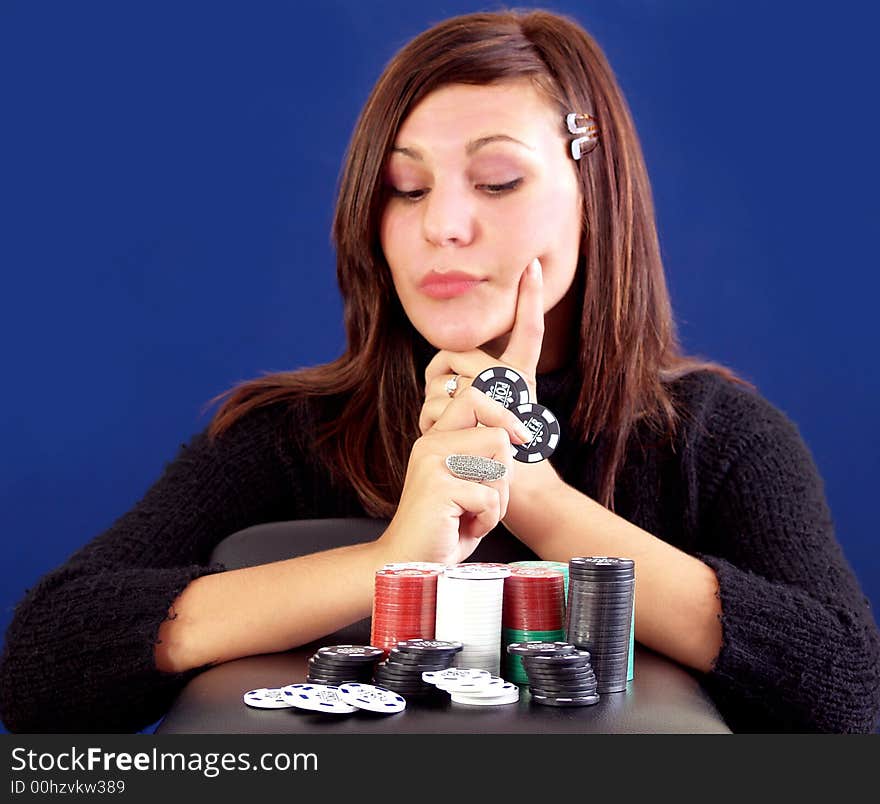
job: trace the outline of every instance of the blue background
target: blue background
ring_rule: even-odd
[[[300,3],[4,2],[0,8],[0,221],[2,392],[0,399],[0,527],[3,537],[0,625],[4,631],[24,590],[136,503],[188,436],[208,425],[207,400],[241,380],[333,359],[342,349],[341,311],[329,233],[340,163],[358,112],[385,63],[405,41],[443,17],[498,6],[464,2],[338,2],[306,8]],[[663,255],[682,339],[688,350],[732,366],[797,423],[822,473],[840,541],[876,610],[880,602],[880,570],[871,505],[878,476],[876,335],[878,175],[874,22],[848,4],[605,1],[544,4],[576,18],[603,46],[632,109],[653,183]]]

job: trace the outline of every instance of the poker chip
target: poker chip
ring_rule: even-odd
[[[367,663],[379,660],[383,655],[383,650],[372,645],[337,645],[335,646],[327,646],[319,648],[316,655],[322,659],[335,660],[341,661],[346,663],[353,662],[362,662]]]
[[[491,694],[482,692],[471,694],[464,692],[451,692],[450,696],[453,703],[475,706],[491,706],[506,705],[517,703],[520,696],[518,687],[508,681],[504,687],[492,692]]]
[[[367,682],[371,680],[375,663],[384,656],[384,651],[375,645],[355,645],[345,644],[320,647],[308,660],[306,681],[313,684],[334,686],[346,682]]]
[[[498,402],[508,409],[531,401],[528,385],[523,377],[516,371],[507,367],[497,366],[485,370],[476,376],[471,383],[473,387],[483,392],[492,399]]]
[[[567,642],[557,641],[549,642],[535,642],[513,643],[507,646],[508,653],[521,656],[548,655],[552,656],[571,653],[576,653],[577,647]]]
[[[350,714],[356,712],[358,708],[345,702],[339,695],[337,687],[326,685],[301,685],[289,698],[289,706],[301,709],[332,714]]]
[[[489,671],[494,675],[500,675],[500,659],[501,627],[504,583],[511,571],[508,565],[472,563],[463,563],[449,568],[437,578],[435,638],[443,640],[456,641],[462,643],[462,650],[455,655],[453,665],[462,668],[479,668]]]
[[[435,684],[438,689],[451,693],[465,693],[491,696],[501,693],[510,683],[501,677],[489,675],[490,676],[476,676],[468,678],[440,680]]]
[[[566,640],[591,653],[591,663],[597,678],[597,690],[600,694],[624,691],[628,680],[632,678],[632,657],[634,630],[635,565],[631,559],[601,556],[573,557],[569,562],[570,583],[566,614]]]
[[[532,436],[531,440],[524,444],[511,444],[513,457],[520,462],[529,463],[535,463],[550,457],[558,446],[561,430],[559,420],[549,409],[537,403],[529,402],[515,406],[512,410],[525,426]]]
[[[359,709],[382,714],[393,714],[403,711],[406,706],[406,700],[400,695],[393,691],[369,684],[355,684],[341,685],[338,690],[339,697],[346,703]]]
[[[400,562],[398,563],[388,563],[384,565],[383,569],[389,569],[393,570],[400,569],[411,569],[426,570],[440,573],[446,568],[445,564],[433,562]]]
[[[244,703],[253,708],[266,709],[278,709],[289,708],[291,704],[289,702],[290,695],[285,695],[283,688],[259,688],[244,693],[243,698]]]
[[[599,702],[600,696],[596,694],[585,696],[574,697],[568,696],[559,696],[557,697],[538,694],[531,694],[531,699],[537,703],[544,705],[560,707],[575,706],[590,706]]]
[[[459,641],[419,639],[410,639],[410,640],[399,642],[397,647],[413,654],[425,654],[432,655],[441,654],[445,656],[460,652],[463,648],[463,644]]]
[[[441,572],[437,568],[404,567],[380,569],[375,573],[370,644],[380,648],[387,653],[401,641],[417,638],[433,639],[435,635],[435,616],[437,589],[437,580]]]
[[[483,678],[488,679],[492,677],[488,671],[477,668],[460,668],[455,667],[440,671],[429,671],[422,674],[423,681],[433,684],[437,684],[455,680],[459,680]]]

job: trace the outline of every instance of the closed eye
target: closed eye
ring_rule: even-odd
[[[514,190],[522,183],[523,179],[521,177],[503,184],[484,184],[476,185],[477,189],[486,191],[489,195],[499,195]],[[421,200],[429,191],[429,189],[421,189],[409,191],[405,191],[399,190],[393,186],[389,186],[389,190],[392,196],[413,202]]]

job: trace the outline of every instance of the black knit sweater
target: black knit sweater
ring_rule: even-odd
[[[671,384],[685,417],[674,445],[660,446],[636,431],[615,495],[615,512],[654,535],[702,559],[716,571],[720,584],[724,644],[714,669],[701,680],[734,731],[872,731],[880,711],[880,637],[868,603],[837,542],[821,479],[795,424],[762,397],[708,372],[696,372]],[[0,670],[0,715],[9,730],[19,732],[89,732],[136,731],[159,719],[182,687],[198,670],[180,674],[161,673],[154,665],[154,643],[172,602],[191,580],[223,568],[207,565],[212,549],[223,537],[256,523],[294,519],[366,515],[351,488],[335,485],[309,443],[311,411],[305,400],[296,407],[275,405],[246,415],[212,446],[203,431],[188,441],[139,503],[25,594],[8,629]],[[604,442],[579,446],[564,438],[574,396],[562,372],[538,377],[538,399],[561,417],[563,438],[551,461],[567,483],[596,498]],[[500,526],[484,540],[471,560],[526,558],[530,552]]]

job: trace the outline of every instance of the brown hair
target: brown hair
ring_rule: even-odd
[[[381,172],[402,122],[418,102],[435,89],[450,83],[484,84],[528,76],[559,109],[561,126],[568,111],[588,112],[599,120],[599,145],[577,163],[584,201],[582,238],[576,282],[580,295],[580,323],[573,367],[581,381],[567,435],[582,442],[608,439],[597,500],[612,511],[615,483],[633,427],[642,418],[660,436],[672,439],[680,416],[667,383],[695,370],[708,370],[749,386],[723,366],[683,355],[677,339],[663,269],[647,170],[629,109],[606,58],[594,40],[576,23],[552,12],[504,12],[471,14],[448,19],[417,36],[394,56],[375,85],[356,124],[343,167],[333,229],[347,343],[344,354],[328,364],[252,379],[210,401],[229,395],[208,428],[214,438],[255,407],[310,396],[319,398],[318,442],[327,465],[337,477],[349,478],[369,515],[391,518],[399,501],[412,444],[419,437],[418,417],[423,402],[424,370],[430,347],[409,321],[398,300],[379,241],[379,222],[386,196]]]

